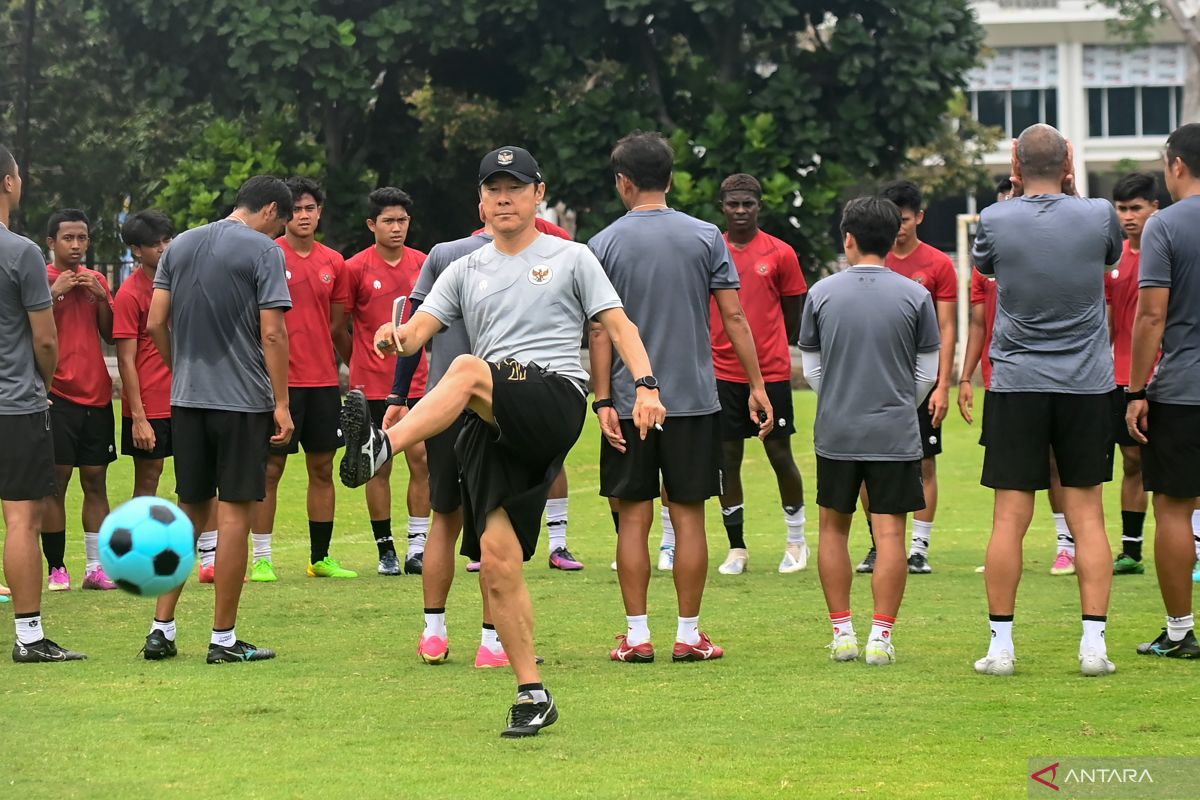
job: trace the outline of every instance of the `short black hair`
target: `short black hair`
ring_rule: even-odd
[[[880,190],[880,196],[892,201],[899,209],[912,211],[915,215],[923,209],[923,199],[921,189],[914,183],[907,180],[898,180],[885,184]]]
[[[636,130],[619,139],[611,154],[611,161],[614,172],[625,176],[643,191],[665,191],[670,184],[674,155],[670,144],[662,133],[656,131],[646,132]]]
[[[287,186],[292,195],[292,201],[294,205],[303,195],[307,194],[312,196],[318,206],[323,206],[325,198],[321,185],[316,181],[310,178],[299,176],[290,177],[286,182]]]
[[[1179,127],[1168,136],[1167,143],[1167,162],[1173,162],[1175,158],[1179,158],[1184,164],[1193,177],[1200,178],[1200,123],[1189,123]]]
[[[893,201],[881,196],[862,196],[849,201],[843,210],[840,228],[843,238],[848,233],[854,235],[859,251],[864,254],[885,257],[894,245],[901,223],[899,208]]]
[[[1014,187],[1010,176],[1004,176],[997,182],[995,190],[997,194],[1007,194],[1013,191]]]
[[[4,145],[0,143],[0,177],[13,175],[17,175],[17,165],[14,157],[11,151]]]
[[[174,227],[172,221],[164,212],[154,209],[147,209],[131,214],[122,226],[121,231],[121,238],[127,246],[153,246],[166,239],[174,238]]]
[[[371,192],[368,197],[369,213],[369,218],[373,220],[377,219],[385,208],[399,206],[411,213],[414,203],[409,194],[396,187],[381,187]]]
[[[1135,172],[1126,175],[1119,180],[1114,187],[1112,196],[1115,202],[1127,202],[1137,199],[1144,199],[1150,201],[1156,201],[1158,197],[1157,181],[1154,175],[1146,172]]]
[[[47,224],[47,237],[50,239],[56,239],[59,230],[62,223],[67,222],[81,222],[88,226],[90,231],[90,222],[87,216],[82,210],[74,208],[66,208],[55,211],[51,215]]]
[[[235,207],[254,213],[260,211],[273,202],[278,205],[277,217],[289,221],[292,215],[293,200],[291,192],[284,181],[274,176],[260,175],[249,178],[240,186],[235,202]]]
[[[720,196],[722,200],[727,193],[740,191],[749,192],[761,201],[762,189],[760,182],[752,175],[744,173],[734,173],[725,178],[720,185]]]

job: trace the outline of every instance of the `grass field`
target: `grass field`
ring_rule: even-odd
[[[1198,743],[1195,714],[1200,690],[1192,663],[1138,658],[1132,650],[1162,627],[1161,604],[1153,574],[1115,579],[1108,644],[1119,673],[1108,679],[1079,678],[1076,657],[1080,628],[1075,580],[1049,577],[1054,527],[1042,497],[1026,549],[1026,572],[1017,609],[1018,676],[1007,680],[976,676],[970,665],[988,646],[982,576],[976,574],[990,526],[991,495],[978,485],[981,447],[955,413],[946,425],[947,452],[940,460],[941,502],[931,550],[934,575],[912,576],[896,630],[898,663],[887,669],[831,662],[823,648],[831,634],[815,568],[791,577],[777,574],[784,533],[773,477],[759,447],[749,447],[745,474],[750,571],[736,578],[716,574],[725,546],[716,502],[709,507],[711,570],[701,626],[729,651],[722,662],[628,665],[609,662],[607,651],[625,623],[614,572],[611,519],[598,490],[598,432],[592,420],[570,459],[570,544],[588,568],[573,575],[547,570],[544,546],[526,572],[535,605],[545,680],[561,704],[561,721],[537,739],[514,742],[497,738],[514,691],[510,672],[473,670],[480,600],[475,577],[460,569],[450,600],[451,661],[434,669],[414,655],[422,622],[419,578],[379,578],[362,494],[340,488],[333,554],[362,575],[350,583],[308,579],[303,467],[297,459],[285,474],[275,548],[278,584],[250,584],[243,596],[239,635],[281,652],[275,662],[211,667],[203,661],[211,619],[211,587],[190,582],[178,612],[180,657],[170,662],[146,663],[138,654],[152,614],[152,602],[123,594],[74,591],[43,598],[49,636],[90,656],[83,664],[29,666],[0,661],[0,798],[209,796],[270,797],[785,797],[994,798],[1026,796],[1029,756],[1195,755]],[[656,572],[651,587],[651,624],[661,653],[669,649],[676,616],[670,576]],[[807,482],[810,543],[816,542],[811,429],[813,396],[797,394],[801,430],[794,448]],[[77,489],[71,495],[68,564],[77,583],[83,577]],[[870,622],[869,582],[855,582],[854,608],[861,637]],[[130,491],[131,463],[123,458],[109,472],[114,502]],[[1115,484],[1107,492],[1110,539],[1119,540]],[[403,480],[396,471],[396,520],[403,521]],[[855,560],[865,552],[865,526],[852,536]],[[1,627],[10,625],[11,605],[0,606]]]

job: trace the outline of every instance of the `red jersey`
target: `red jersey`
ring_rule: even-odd
[[[889,252],[884,262],[888,268],[923,285],[931,294],[936,302],[956,302],[958,295],[956,270],[950,257],[941,251],[921,241],[915,250],[905,258]]]
[[[350,387],[362,389],[369,400],[383,400],[391,393],[397,356],[380,359],[374,351],[374,334],[380,326],[392,320],[392,307],[394,298],[409,295],[427,255],[410,247],[405,247],[401,261],[394,266],[387,264],[373,245],[351,257],[346,263],[347,279],[347,309],[351,315],[353,327],[353,347],[350,368]],[[410,397],[423,396],[427,373],[426,358],[422,355],[421,363],[410,390]]]
[[[348,304],[347,271],[342,255],[316,241],[308,256],[300,256],[288,243],[284,235],[276,240],[285,254],[287,282],[293,305],[285,315],[289,344],[289,371],[288,386],[293,387],[327,387],[339,385],[337,361],[332,339],[330,308],[333,304]]]
[[[566,240],[571,241],[572,237],[566,230],[549,221],[539,217],[535,217],[534,223],[535,227],[539,232],[557,237]],[[479,228],[471,234],[477,235],[483,232],[484,228]]]
[[[137,268],[120,286],[114,301],[113,339],[136,339],[135,366],[139,384],[141,399],[147,419],[165,419],[171,416],[170,400],[172,375],[161,355],[146,331],[146,321],[154,290],[152,279],[147,277],[143,269]],[[122,386],[122,417],[131,418],[131,407],[128,401],[127,388]]]
[[[985,276],[976,269],[973,269],[970,291],[970,302],[972,306],[983,304],[985,313],[983,346],[980,363],[982,368],[984,385],[985,389],[990,388],[991,374],[992,370],[989,354],[994,322],[996,314],[997,292],[995,278]]]
[[[1113,352],[1116,384],[1128,387],[1130,382],[1131,362],[1132,331],[1138,303],[1140,253],[1131,249],[1130,242],[1126,240],[1123,246],[1122,256],[1117,266],[1105,275],[1105,289],[1106,299],[1111,308],[1113,336]]]
[[[50,393],[78,404],[91,407],[107,406],[112,400],[112,381],[102,352],[99,328],[99,303],[107,302],[111,309],[112,297],[104,274],[79,265],[76,272],[93,274],[105,291],[105,300],[101,301],[83,287],[77,287],[66,293],[61,301],[54,297],[53,314],[58,333],[59,357]],[[51,263],[46,269],[51,286],[62,272]]]
[[[738,294],[753,336],[764,382],[791,381],[791,358],[780,298],[804,295],[809,291],[794,249],[783,241],[760,230],[746,246],[740,248],[731,244],[725,235],[741,283]],[[748,384],[748,379],[736,355],[723,325],[714,297],[710,302],[711,336],[715,375],[720,380]]]

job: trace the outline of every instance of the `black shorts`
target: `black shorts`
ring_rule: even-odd
[[[929,402],[932,395],[932,389],[929,395],[918,405],[918,418],[922,447],[923,459],[933,458],[942,453],[942,427],[933,427],[932,416],[929,410]]]
[[[368,400],[368,407],[372,423],[376,428],[383,428],[383,420],[388,407],[386,400]]]
[[[462,496],[458,461],[455,451],[455,444],[463,428],[466,416],[459,417],[448,429],[430,438],[425,441],[429,474],[429,483],[432,510],[445,514],[456,512],[462,505]]]
[[[0,499],[9,502],[39,500],[57,494],[51,413],[47,410],[18,415],[0,415],[0,440],[5,444],[0,450]]]
[[[115,442],[115,423],[112,403],[99,407],[84,406],[50,393],[50,410],[54,447],[55,465],[77,467],[106,465],[116,460]]]
[[[345,443],[338,425],[342,401],[339,387],[326,387],[289,387],[289,407],[295,430],[289,444],[281,448],[272,446],[269,452],[274,455],[296,454],[302,444],[306,453],[321,453],[334,452]]]
[[[870,501],[870,509],[873,514],[905,514],[925,509],[921,461],[854,461],[829,459],[817,454],[817,505],[844,514],[853,514],[857,507],[861,487],[865,484]]]
[[[1050,485],[1050,457],[1052,448],[1062,485],[1070,487],[1092,487],[1111,480],[1113,465],[1113,393],[1083,394],[990,391],[986,393],[982,427],[985,452],[981,484],[994,489],[1032,491],[1048,489]]]
[[[489,364],[492,374],[492,405],[495,427],[469,411],[454,448],[462,474],[464,530],[461,554],[478,561],[488,514],[501,507],[505,510],[521,544],[526,562],[535,552],[548,493],[568,453],[582,431],[587,403],[581,388],[568,378],[546,371],[535,364],[522,365],[514,359],[506,359],[498,364]]]
[[[1136,447],[1140,445],[1129,432],[1125,417],[1127,406],[1125,396],[1127,387],[1119,386],[1113,391],[1113,433],[1115,444],[1119,447]]]
[[[122,426],[121,449],[123,455],[130,456],[136,459],[151,460],[161,460],[173,455],[172,427],[170,418],[150,419],[148,421],[154,433],[155,443],[153,450],[149,451],[139,449],[135,446],[133,438],[133,420],[129,417],[122,417]]]
[[[1150,401],[1149,406],[1148,444],[1142,447],[1143,461],[1143,485],[1146,490],[1177,498],[1200,498],[1200,406],[1166,404]]]
[[[272,412],[242,412],[172,406],[172,439],[177,446],[174,461],[177,494],[182,503],[200,503],[216,496],[224,502],[250,502],[262,500],[266,494],[266,468],[270,438],[274,432],[274,418]]]
[[[670,500],[683,503],[697,503],[722,493],[721,412],[707,415],[683,417],[668,417],[661,432],[651,429],[643,441],[632,420],[620,420],[621,430],[626,442],[626,453],[620,453],[602,438],[600,465],[600,495],[630,501],[652,500],[660,495],[660,476]]]
[[[721,406],[721,435],[723,441],[733,441],[758,437],[759,428],[750,421],[748,404],[750,393],[749,384],[717,380],[718,394]],[[789,381],[769,382],[764,386],[775,417],[775,426],[765,439],[780,439],[790,437],[795,431],[792,390]]]

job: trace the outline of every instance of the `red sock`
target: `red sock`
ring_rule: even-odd
[[[890,641],[892,636],[892,629],[896,621],[895,617],[877,613],[873,617],[870,639],[880,638],[886,641]]]

